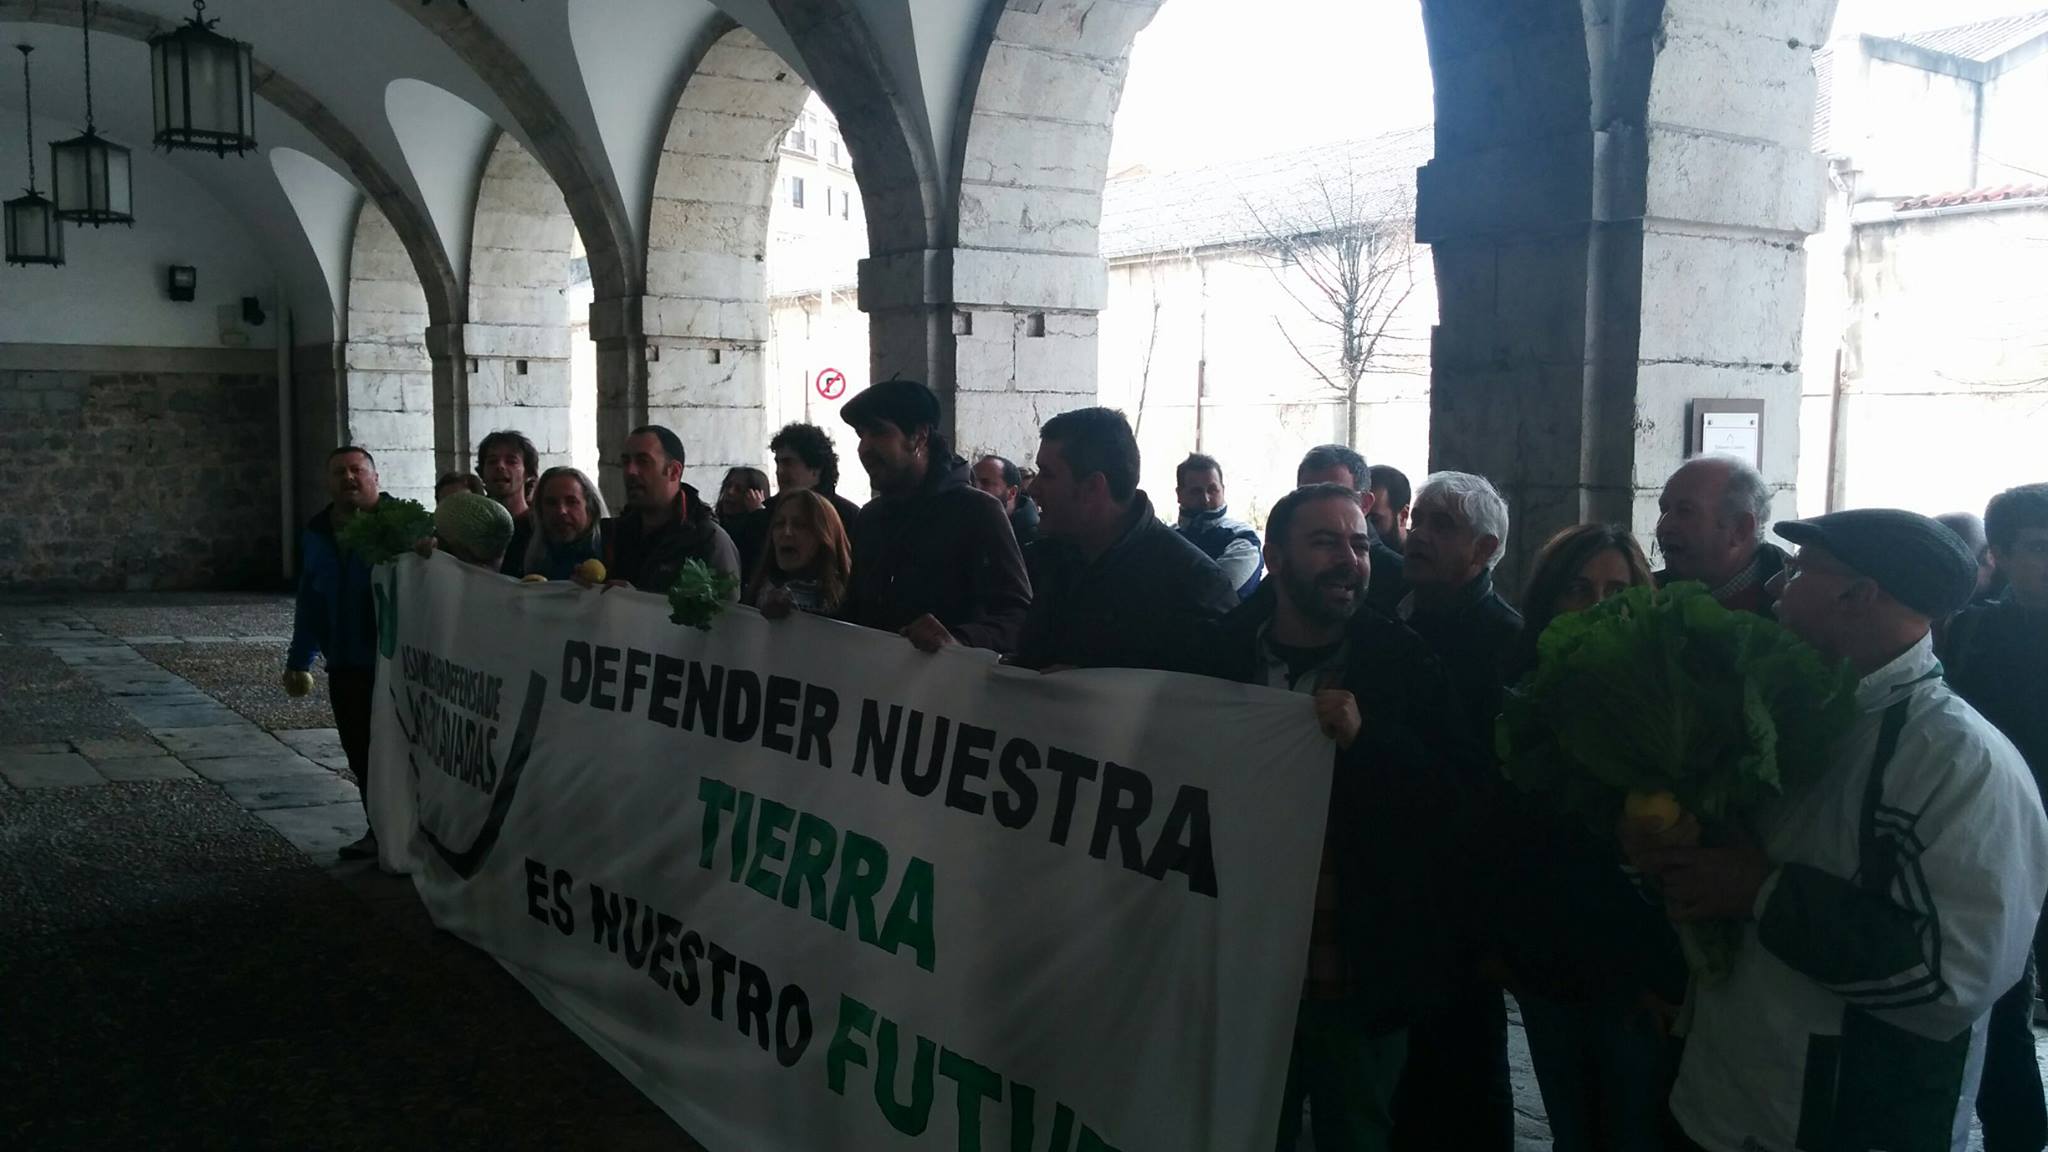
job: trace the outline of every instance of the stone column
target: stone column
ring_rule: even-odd
[[[424,337],[432,371],[434,468],[437,474],[474,470],[473,446],[470,434],[469,366],[466,357],[464,326],[458,323],[428,325]]]
[[[623,501],[622,477],[616,460],[619,448],[630,429],[648,422],[648,345],[643,323],[643,298],[634,296],[594,300],[589,308],[589,334],[596,347],[597,385],[597,442],[600,461],[598,481],[607,503],[616,509]]]

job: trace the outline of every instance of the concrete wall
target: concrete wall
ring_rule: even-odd
[[[501,133],[485,167],[476,205],[468,283],[469,316],[463,330],[464,351],[472,368],[468,374],[469,430],[474,441],[499,428],[523,432],[539,450],[542,468],[569,463],[574,439],[572,429],[569,276],[575,229],[562,193],[537,162],[511,135]]]
[[[2000,74],[1986,85],[1979,151],[1978,187],[1991,187],[2009,184],[2039,184],[2048,170],[2048,122],[2044,122],[2042,110],[2048,107],[2048,52]]]
[[[1885,60],[1864,60],[1862,89],[1836,108],[1837,126],[1851,129],[1846,135],[1838,131],[1833,147],[1854,157],[1859,198],[1880,199],[1964,189],[1983,183],[1974,168],[1978,86],[1972,81]]]
[[[431,505],[436,476],[434,375],[424,338],[429,321],[426,297],[409,255],[376,203],[365,200],[359,217],[350,261],[346,343],[344,352],[345,386],[339,439],[369,449],[376,459],[383,488],[393,494]]]
[[[2048,320],[2048,291],[2035,272],[2048,255],[2048,203],[2017,208],[1907,217],[1857,226],[1849,266],[1850,309],[1842,339],[1844,387],[1839,483],[1843,506],[1898,506],[1933,514],[1961,510],[1980,511],[1990,496],[2007,487],[2048,479]]]
[[[1211,251],[1199,255],[1150,257],[1111,263],[1100,337],[1100,403],[1122,409],[1137,426],[1144,465],[1143,485],[1170,516],[1175,465],[1191,451],[1204,451],[1223,462],[1233,511],[1262,522],[1267,508],[1294,486],[1294,467],[1309,447],[1346,438],[1342,400],[1290,346],[1289,337],[1312,349],[1323,343],[1314,320],[1297,300],[1313,298],[1297,267],[1280,270],[1245,251]],[[1370,462],[1395,465],[1418,481],[1427,469],[1429,410],[1429,333],[1436,320],[1435,288],[1428,251],[1417,247],[1408,302],[1397,312],[1374,367],[1362,381],[1358,447]],[[985,446],[1022,459],[1036,451],[1036,430],[1018,442]]]
[[[0,345],[0,482],[9,494],[10,510],[0,521],[0,586],[12,590],[63,589],[120,590],[264,587],[282,584],[278,395],[274,352],[66,345]]]

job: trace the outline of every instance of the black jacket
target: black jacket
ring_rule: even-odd
[[[675,583],[683,566],[690,560],[701,560],[714,570],[740,576],[738,554],[729,536],[720,528],[710,506],[702,501],[693,487],[684,484],[678,499],[684,504],[684,516],[649,534],[638,514],[632,511],[602,520],[601,531],[608,579],[626,581],[638,590],[665,595]]]
[[[1482,572],[1445,603],[1426,607],[1415,601],[1406,606],[1404,622],[1427,643],[1447,669],[1485,746],[1490,748],[1494,719],[1499,714],[1506,672],[1515,655],[1523,618],[1494,591],[1490,570]]]
[[[1385,615],[1393,616],[1408,590],[1404,574],[1405,556],[1374,537],[1369,550],[1370,574],[1365,604]]]
[[[1019,493],[1008,518],[1020,548],[1028,547],[1038,539],[1040,508],[1030,496]]]
[[[1477,880],[1468,866],[1471,834],[1463,817],[1472,792],[1490,773],[1490,761],[1469,737],[1472,727],[1441,664],[1413,631],[1378,613],[1360,610],[1350,623],[1348,661],[1341,685],[1356,696],[1365,725],[1351,749],[1336,753],[1326,835],[1335,859],[1340,934],[1357,1026],[1377,1031],[1403,1026],[1437,1007],[1458,938],[1459,909],[1470,905]],[[1264,633],[1275,611],[1276,596],[1261,593],[1206,630],[1194,671],[1242,682],[1262,681]],[[1317,829],[1300,826],[1290,834],[1314,837]]]
[[[528,513],[514,518],[515,528],[500,567],[501,574],[516,578],[526,575],[525,563],[534,532],[536,509],[530,507]]]
[[[2010,592],[2005,600],[1968,608],[1949,625],[1945,637],[1947,648],[1942,657],[1949,684],[2012,742],[2026,760],[2038,784],[2048,780],[2048,610],[2029,611],[2010,598]],[[2042,784],[2044,800],[2048,800],[2048,784]]]
[[[863,508],[852,528],[853,568],[845,617],[860,626],[896,632],[928,612],[946,626],[962,644],[1008,653],[1013,649],[1033,593],[1015,537],[1000,502],[971,486],[967,463],[957,457],[946,463],[933,462],[920,489],[903,497],[878,497]]]
[[[1215,563],[1170,526],[1157,519],[1147,496],[1140,490],[1131,502],[1130,525],[1118,542],[1091,564],[1066,540],[1043,538],[1033,547],[1035,594],[1013,662],[1028,668],[1056,666],[1171,669],[1186,666],[1188,638],[1202,625],[1217,620],[1237,605],[1236,593]]]

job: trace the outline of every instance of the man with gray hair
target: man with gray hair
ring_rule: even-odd
[[[1426,478],[1415,495],[1405,553],[1405,577],[1409,589],[1396,613],[1428,646],[1445,668],[1481,747],[1491,747],[1493,722],[1501,707],[1503,665],[1518,638],[1523,619],[1493,589],[1492,573],[1509,535],[1507,502],[1484,477],[1459,472],[1438,472]],[[1445,927],[1458,942],[1458,954],[1444,974],[1449,987],[1439,1008],[1411,1027],[1407,1066],[1394,1104],[1394,1149],[1454,1149],[1466,1152],[1508,1152],[1514,1140],[1513,1100],[1508,1071],[1506,1015],[1502,989],[1478,974],[1479,944],[1488,926],[1447,907]],[[1471,832],[1471,853],[1458,853],[1471,873],[1449,881],[1455,887],[1488,870],[1478,859],[1492,837],[1486,833],[1497,807],[1497,790],[1478,793],[1458,822]],[[1475,899],[1452,902],[1470,910],[1483,903]]]
[[[1768,588],[1785,564],[1786,552],[1764,540],[1771,518],[1771,491],[1756,468],[1730,456],[1698,456],[1686,462],[1668,479],[1659,501],[1660,515],[1654,535],[1666,567],[1656,575],[1659,586],[1683,580],[1704,583],[1718,602],[1731,609],[1768,615],[1774,599]]]

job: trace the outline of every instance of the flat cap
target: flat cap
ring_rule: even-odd
[[[878,420],[889,423],[906,432],[920,426],[936,428],[941,420],[939,400],[928,387],[916,381],[893,379],[873,384],[847,402],[841,410],[842,420],[851,427]]]
[[[1807,520],[1782,522],[1773,528],[1782,538],[1801,546],[1816,545],[1877,584],[1896,601],[1931,619],[1944,619],[1967,605],[1976,589],[1977,562],[1970,548],[1952,530],[1926,516],[1898,509],[1859,509],[1831,513]]]

